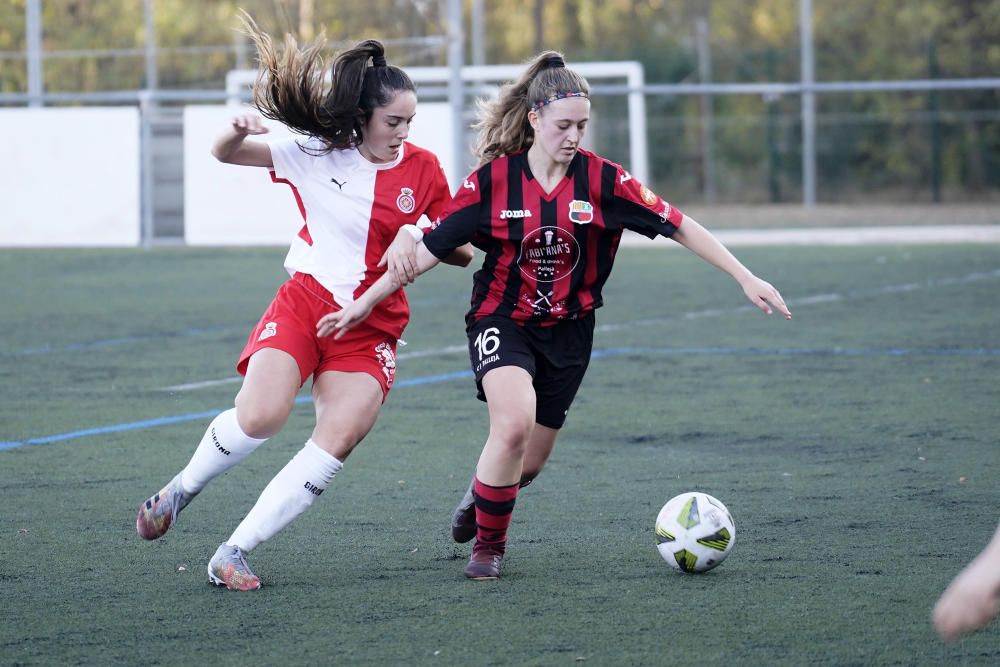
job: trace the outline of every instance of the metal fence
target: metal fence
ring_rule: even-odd
[[[801,80],[782,83],[638,83],[633,79],[594,85],[594,146],[601,154],[624,164],[643,163],[641,152],[648,152],[648,181],[673,200],[694,203],[825,203],[997,201],[1000,195],[1000,78],[814,82],[811,34],[811,0],[800,0],[801,14]],[[185,104],[221,103],[232,97],[231,89],[159,88],[156,60],[179,50],[158,48],[154,37],[146,40],[146,46],[118,56],[145,60],[144,89],[84,93],[44,90],[42,73],[46,59],[93,56],[93,52],[47,54],[41,50],[40,0],[26,0],[26,51],[22,54],[0,53],[1,63],[21,62],[26,69],[27,91],[0,93],[0,106],[99,104],[140,106],[142,113],[144,239],[179,237],[183,235],[183,170],[181,110]],[[467,121],[472,113],[472,100],[483,87],[462,81],[462,20],[452,20],[447,35],[417,37],[404,41],[429,57],[448,64],[450,75],[443,85],[422,87],[422,99],[446,98]],[[189,55],[222,55],[235,69],[249,60],[245,42],[226,46],[180,48]],[[459,0],[442,0],[450,17],[461,16]],[[151,32],[151,0],[145,0],[146,29]],[[708,61],[706,41],[699,40],[700,64]],[[641,98],[646,111],[636,118],[634,99]],[[457,141],[463,159],[467,148]]]

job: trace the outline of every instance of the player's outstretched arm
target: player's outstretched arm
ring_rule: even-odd
[[[231,127],[220,135],[213,144],[211,152],[215,158],[224,163],[249,166],[273,167],[273,161],[270,148],[266,143],[258,141],[246,141],[246,137],[252,135],[261,135],[269,132],[268,128],[264,126],[261,117],[252,113],[244,113],[234,117],[231,122]]]
[[[772,285],[756,276],[733,256],[731,252],[713,235],[695,220],[685,215],[681,224],[671,238],[693,252],[706,261],[729,274],[739,283],[748,299],[764,313],[772,314],[772,308],[778,311],[787,319],[791,320],[791,314],[778,290]]]
[[[936,603],[933,613],[933,622],[938,633],[943,639],[951,641],[984,627],[1000,613],[1000,528],[999,526],[990,544],[955,577]]]
[[[397,281],[400,285],[407,285],[413,282],[417,276],[416,248],[423,235],[423,231],[415,225],[405,225],[398,231],[396,236],[379,261],[378,267],[387,266],[387,270],[395,274]],[[454,250],[451,254],[441,260],[445,264],[467,267],[473,257],[472,245],[468,243]]]
[[[388,271],[369,288],[369,289],[350,305],[338,311],[328,314],[321,318],[317,324],[317,335],[321,337],[335,334],[334,338],[339,338],[351,328],[366,319],[376,305],[402,286],[394,272]],[[416,247],[416,274],[419,275],[429,270],[438,264],[440,260],[428,251],[422,243]]]

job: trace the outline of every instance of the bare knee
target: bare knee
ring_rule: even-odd
[[[367,433],[336,432],[324,431],[319,428],[314,430],[312,437],[313,442],[322,449],[342,462],[348,457],[353,450],[361,441]]]
[[[531,415],[511,415],[493,419],[490,428],[490,439],[496,446],[515,454],[523,455],[534,425],[534,421]]]
[[[241,393],[236,399],[237,420],[242,431],[249,437],[261,439],[271,437],[280,431],[286,423],[292,408],[292,404],[279,400],[266,401],[247,398]]]

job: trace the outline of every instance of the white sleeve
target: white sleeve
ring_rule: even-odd
[[[309,149],[314,150],[318,147],[316,140],[299,137],[287,137],[267,142],[271,152],[273,168],[276,177],[288,180],[294,183],[302,183],[306,173],[310,171],[316,157],[301,150],[300,146],[305,146]]]

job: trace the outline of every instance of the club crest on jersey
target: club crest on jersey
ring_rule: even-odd
[[[574,200],[569,203],[569,217],[572,222],[578,224],[587,224],[592,222],[594,216],[592,203],[580,200]]]
[[[656,203],[657,199],[657,195],[645,186],[641,186],[640,191],[640,195],[642,199],[648,206],[652,206]]]
[[[413,196],[413,191],[411,188],[403,187],[396,201],[397,206],[401,212],[407,214],[412,213],[415,208],[415,200]]]
[[[259,335],[258,342],[274,336],[275,336],[277,332],[276,330],[277,326],[277,322],[266,322],[264,329]]]
[[[374,351],[377,359],[382,367],[382,370],[385,375],[387,380],[386,384],[391,386],[393,382],[396,370],[396,358],[391,346],[387,342],[383,342],[374,347]]]

